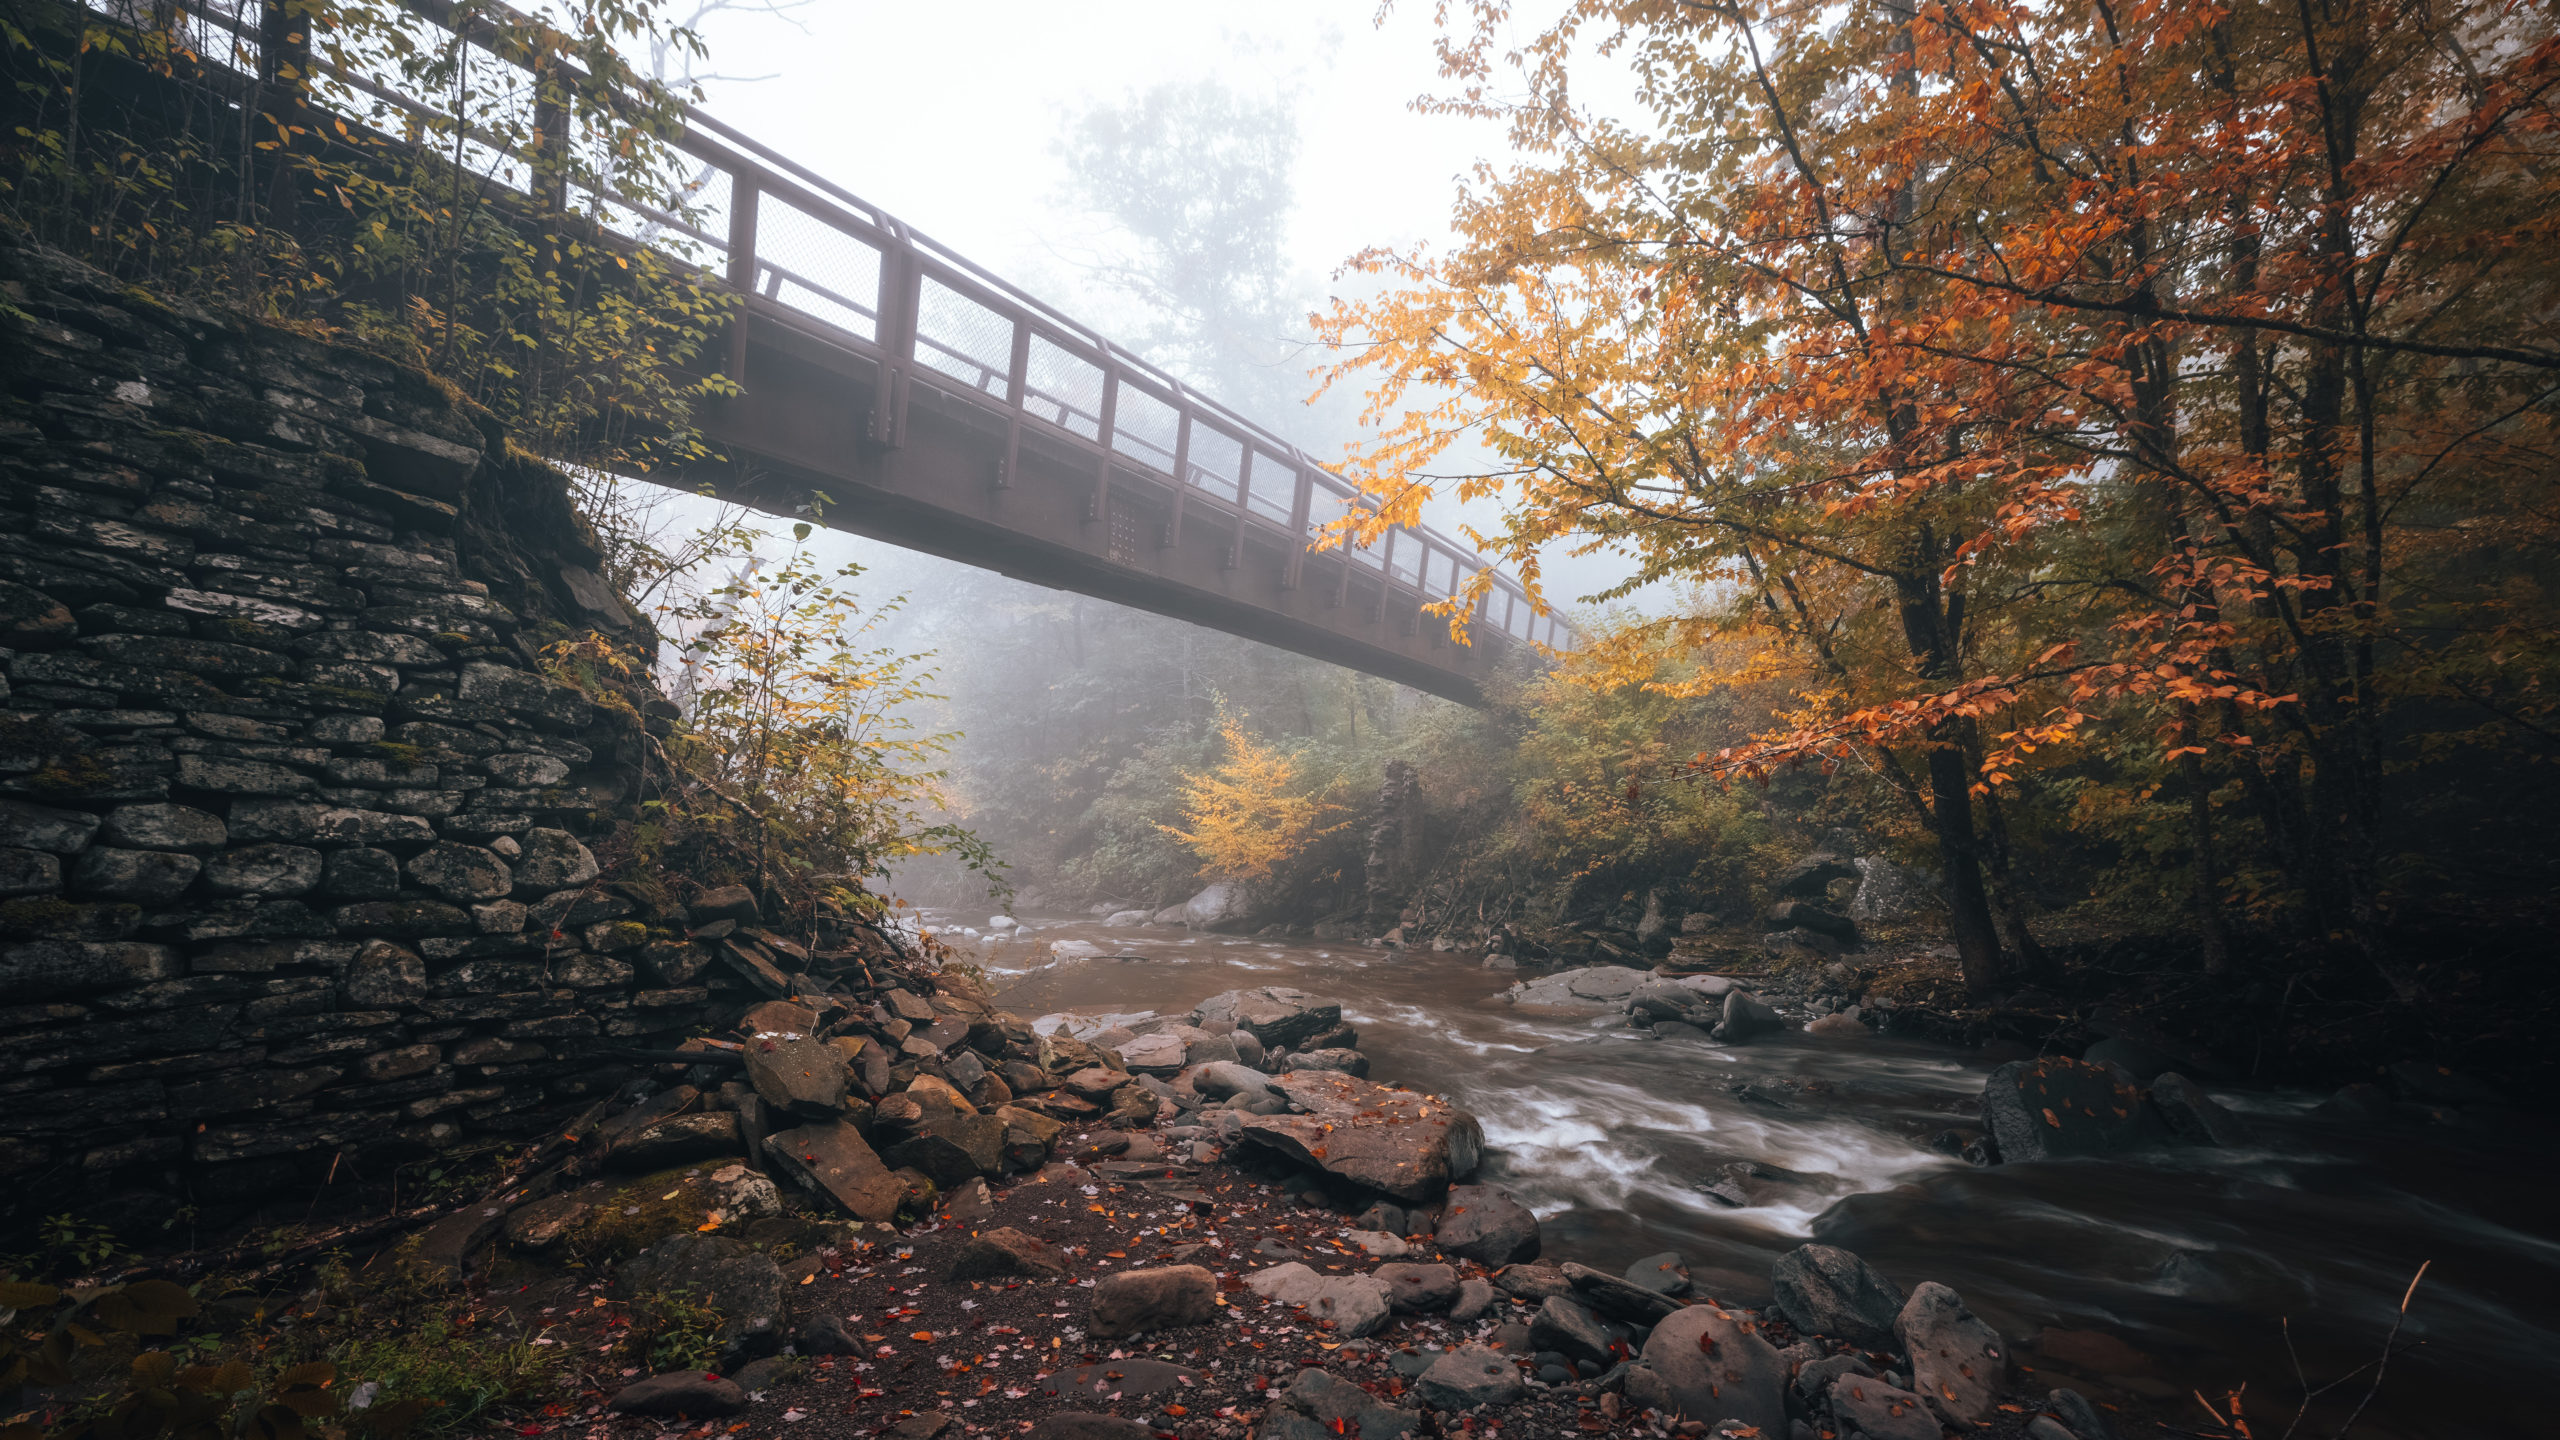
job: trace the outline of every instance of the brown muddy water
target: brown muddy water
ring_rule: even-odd
[[[1024,916],[1022,938],[994,941],[959,933],[985,917],[926,917],[979,956],[1012,1011],[1178,1015],[1220,990],[1281,983],[1340,1000],[1380,1081],[1446,1094],[1480,1118],[1490,1150],[1481,1178],[1506,1186],[1541,1217],[1548,1256],[1613,1268],[1667,1249],[1685,1256],[1702,1292],[1742,1304],[1765,1302],[1770,1261],[1808,1239],[1854,1249],[1905,1287],[1940,1280],[2021,1343],[2020,1360],[2211,1434],[2192,1388],[2216,1399],[2245,1382],[2249,1423],[2259,1438],[2283,1434],[2303,1394],[2286,1341],[2315,1386],[2372,1362],[2419,1264],[2428,1263],[2381,1391],[2354,1434],[2440,1437],[2560,1435],[2560,1214],[2549,1128],[2439,1127],[2364,1133],[2312,1119],[2317,1092],[2213,1087],[2260,1135],[2253,1149],[2190,1149],[1977,1169],[1928,1149],[1931,1134],[1970,1123],[1989,1062],[1928,1041],[1781,1034],[1733,1048],[1653,1039],[1615,1017],[1522,1010],[1499,997],[1515,975],[1485,970],[1472,957],[1102,926],[1082,918]],[[2327,1436],[2368,1387],[2370,1371],[2339,1387],[2297,1434]],[[1058,961],[1046,953],[1053,940],[1091,941],[1105,957]]]

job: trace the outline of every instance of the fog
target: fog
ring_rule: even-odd
[[[1429,5],[1407,5],[1379,14],[1369,0],[1284,0],[1254,7],[1123,0],[1068,6],[997,3],[966,7],[894,5],[867,0],[728,0],[703,7],[697,22],[711,53],[697,75],[707,109],[1151,359],[1146,307],[1097,278],[1098,269],[1148,266],[1146,248],[1085,202],[1059,140],[1095,107],[1124,106],[1155,87],[1215,85],[1247,106],[1270,109],[1293,133],[1271,313],[1289,318],[1285,334],[1241,337],[1254,348],[1258,397],[1221,395],[1320,459],[1336,459],[1353,435],[1357,396],[1337,394],[1319,409],[1271,413],[1312,389],[1304,311],[1335,290],[1342,261],[1365,247],[1443,244],[1451,201],[1468,171],[1506,151],[1498,123],[1417,113],[1413,101],[1440,88]],[[1620,580],[1633,566],[1618,555],[1573,556],[1553,546],[1541,557],[1549,601],[1562,607]],[[821,542],[829,554],[860,561],[897,589],[931,588],[950,563],[837,534]],[[1461,523],[1494,524],[1496,507],[1440,497],[1426,507],[1426,522],[1455,535]]]

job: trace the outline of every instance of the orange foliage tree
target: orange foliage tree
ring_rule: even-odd
[[[1227,755],[1214,771],[1184,776],[1183,820],[1188,829],[1159,825],[1161,831],[1191,848],[1203,861],[1201,874],[1217,879],[1247,881],[1268,879],[1281,867],[1298,858],[1317,839],[1339,832],[1349,821],[1325,822],[1340,809],[1324,800],[1318,792],[1300,790],[1300,767],[1295,757],[1255,737],[1237,717],[1221,712],[1220,733]]]
[[[2181,795],[2204,966],[2220,970],[2231,814],[2316,932],[2353,940],[2405,996],[2416,982],[2382,945],[2392,771],[2414,748],[2449,740],[2551,756],[2553,613],[2542,572],[2560,516],[2549,503],[2560,358],[2560,48],[2549,9],[2476,0],[2385,6],[2365,0],[2100,1],[2066,7],[1862,0],[1841,8],[1735,0],[1583,0],[1512,48],[1505,0],[1474,0],[1445,19],[1440,57],[1459,90],[1434,106],[1506,119],[1521,162],[1480,171],[1457,204],[1454,247],[1363,254],[1374,288],[1317,318],[1342,357],[1333,379],[1367,384],[1380,439],[1354,459],[1378,506],[1346,529],[1408,522],[1435,486],[1504,500],[1505,524],[1479,538],[1523,565],[1559,538],[1618,544],[1654,578],[1702,580],[1735,604],[1658,623],[1643,640],[1698,645],[1743,626],[1781,638],[1802,670],[1805,705],[1755,741],[1698,760],[1726,777],[1856,757],[1902,789],[1935,835],[1967,982],[1979,993],[2043,964],[2018,894],[2000,797],[2023,776],[2085,756],[2097,729],[2149,733],[2158,787]],[[1600,61],[1633,65],[1640,117],[1614,120],[1578,103],[1570,79]],[[1443,462],[1462,435],[1496,458],[1460,474]],[[2430,716],[2423,737],[2392,717],[2413,700]]]

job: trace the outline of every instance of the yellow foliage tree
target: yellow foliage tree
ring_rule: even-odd
[[[1293,756],[1258,740],[1234,717],[1221,713],[1220,731],[1227,757],[1212,773],[1184,775],[1184,819],[1188,830],[1160,824],[1159,829],[1190,847],[1202,860],[1201,875],[1226,880],[1265,880],[1314,841],[1347,827],[1349,820],[1323,823],[1340,808],[1322,800],[1319,791],[1298,791],[1300,766]]]

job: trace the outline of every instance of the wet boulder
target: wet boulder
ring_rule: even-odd
[[[1912,1363],[1913,1387],[1946,1422],[1964,1430],[1993,1416],[2010,1371],[2006,1340],[1968,1309],[1957,1292],[1941,1283],[1925,1282],[1914,1290],[1897,1318],[1896,1331]]]
[[[1767,913],[1767,921],[1778,930],[1804,929],[1853,945],[1858,939],[1857,927],[1850,918],[1804,900],[1789,899],[1776,902]]]
[[[1757,1034],[1771,1033],[1785,1028],[1786,1022],[1779,1012],[1747,991],[1736,989],[1725,994],[1721,1022],[1715,1029],[1716,1037],[1730,1043],[1737,1043]]]
[[[1761,1436],[1787,1435],[1786,1391],[1790,1381],[1790,1363],[1764,1338],[1754,1315],[1709,1304],[1684,1308],[1655,1327],[1643,1347],[1641,1364],[1629,1372],[1626,1383],[1628,1397],[1668,1415],[1683,1415],[1712,1429],[1733,1420],[1757,1427]]]
[[[1773,1264],[1771,1277],[1776,1309],[1799,1331],[1845,1340],[1868,1350],[1890,1349],[1896,1338],[1895,1326],[1906,1300],[1899,1287],[1848,1249],[1810,1243],[1783,1255]]]
[[[2193,1081],[2173,1072],[2158,1076],[2148,1092],[2149,1101],[2172,1134],[2186,1143],[2226,1147],[2248,1146],[2254,1137],[2246,1124]]]
[[[1090,1330],[1097,1338],[1110,1338],[1203,1324],[1216,1317],[1217,1284],[1211,1272],[1197,1265],[1179,1265],[1156,1269],[1128,1271],[1105,1276],[1097,1282],[1093,1295]]]
[[[1516,1263],[1501,1268],[1493,1277],[1493,1283],[1505,1294],[1532,1306],[1558,1296],[1570,1298],[1573,1292],[1570,1282],[1558,1267],[1528,1263]]]
[[[1248,923],[1253,909],[1253,897],[1244,885],[1234,882],[1219,882],[1206,887],[1181,907],[1180,923],[1197,930],[1235,929]]]
[[[1213,1101],[1225,1101],[1237,1095],[1255,1096],[1275,1094],[1266,1075],[1241,1062],[1211,1062],[1197,1067],[1190,1072],[1190,1083],[1196,1094]]]
[[[1300,1163],[1403,1200],[1431,1201],[1474,1172],[1482,1151],[1482,1133],[1474,1117],[1435,1097],[1381,1086],[1336,1071],[1285,1072],[1271,1082],[1274,1089],[1306,1114],[1257,1116],[1243,1122],[1238,1137]]]
[[[1825,896],[1831,883],[1842,880],[1856,881],[1860,876],[1853,859],[1825,850],[1817,850],[1804,856],[1792,864],[1772,882],[1772,891],[1782,897],[1819,900]]]
[[[1981,1115],[2006,1163],[2123,1151],[2148,1142],[2158,1133],[2147,1117],[2140,1090],[2119,1074],[2083,1061],[2051,1056],[2001,1065],[1988,1076],[1980,1103]]]
[[[866,1221],[889,1221],[906,1197],[906,1188],[852,1125],[840,1120],[799,1127],[767,1137],[766,1153],[783,1175],[853,1216]]]
[[[803,1035],[797,1038],[761,1034],[743,1046],[746,1076],[764,1103],[781,1113],[808,1120],[830,1119],[841,1111],[847,1090],[847,1063],[845,1054],[827,1042]]]
[[[1285,1070],[1329,1070],[1364,1079],[1370,1070],[1368,1057],[1357,1049],[1334,1047],[1307,1051],[1292,1051],[1285,1056],[1281,1068]]]
[[[973,1236],[955,1256],[949,1277],[954,1280],[977,1280],[1010,1276],[1063,1277],[1070,1269],[1065,1254],[1050,1243],[1010,1227],[998,1227]]]
[[[1408,1440],[1422,1432],[1422,1413],[1389,1406],[1360,1386],[1315,1367],[1303,1369],[1269,1407],[1256,1431],[1261,1440],[1341,1440],[1345,1436],[1357,1436],[1361,1440]]]
[[[1596,1011],[1623,1009],[1633,994],[1652,979],[1650,972],[1620,965],[1598,965],[1565,970],[1513,984],[1502,997],[1515,1004]]]
[[[1450,1320],[1459,1324],[1471,1324],[1483,1317],[1493,1309],[1500,1299],[1500,1294],[1489,1281],[1479,1277],[1471,1277],[1460,1282],[1457,1294],[1449,1309]]]
[[[1634,1262],[1625,1270],[1623,1278],[1629,1282],[1668,1296],[1685,1296],[1690,1292],[1692,1284],[1691,1274],[1679,1252],[1666,1251]]]
[[[1446,1206],[1435,1236],[1442,1251],[1495,1269],[1537,1259],[1540,1253],[1541,1239],[1537,1218],[1506,1191],[1490,1186],[1459,1186],[1448,1190]]]
[[[1711,1026],[1716,1018],[1716,1001],[1702,989],[1683,980],[1648,979],[1634,988],[1626,998],[1629,1015],[1663,1020],[1671,1020]]]
[[[1201,1028],[1219,1020],[1231,1023],[1235,1030],[1254,1036],[1268,1052],[1300,1048],[1341,1024],[1341,1004],[1289,986],[1271,986],[1227,991],[1206,1000],[1191,1012],[1190,1023]]]
[[[1614,1337],[1598,1315],[1579,1301],[1556,1295],[1543,1302],[1531,1321],[1532,1343],[1540,1350],[1553,1350],[1575,1360],[1587,1360],[1604,1367],[1612,1362]]]
[[[1858,1375],[1845,1375],[1831,1382],[1826,1398],[1826,1409],[1842,1435],[1862,1437],[1866,1440],[1939,1440],[1943,1430],[1938,1416],[1920,1394],[1891,1386],[1882,1379]]]
[[[1337,1333],[1352,1338],[1368,1335],[1385,1324],[1393,1312],[1389,1283],[1370,1275],[1324,1276],[1293,1260],[1247,1276],[1246,1286],[1271,1303],[1299,1307],[1312,1318],[1333,1325]]]
[[[1180,1036],[1167,1033],[1140,1035],[1117,1048],[1117,1053],[1128,1070],[1137,1073],[1169,1077],[1180,1072],[1186,1064],[1188,1047]]]
[[[1412,1394],[1425,1406],[1447,1413],[1482,1407],[1514,1404],[1525,1396],[1525,1385],[1517,1368],[1505,1354],[1482,1346],[1468,1345],[1446,1352],[1431,1363],[1415,1380]]]
[[[1457,1297],[1459,1282],[1455,1269],[1445,1264],[1390,1263],[1379,1267],[1373,1277],[1386,1286],[1390,1309],[1399,1314],[1434,1313],[1448,1309]]]

